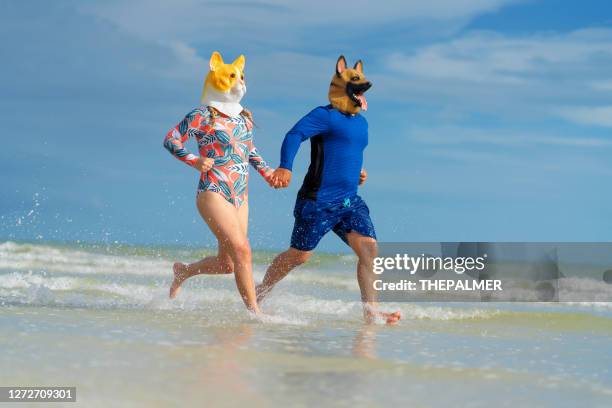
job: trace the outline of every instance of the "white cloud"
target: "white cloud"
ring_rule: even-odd
[[[197,50],[228,49],[229,58],[258,42],[263,48],[246,53],[250,100],[281,99],[291,101],[286,92],[300,82],[299,97],[303,100],[324,103],[327,83],[333,62],[329,55],[312,55],[302,44],[325,37],[323,31],[313,29],[328,23],[332,25],[343,15],[336,29],[357,28],[376,36],[376,24],[415,19],[454,22],[497,9],[515,0],[391,1],[373,5],[369,2],[357,1],[347,7],[342,3],[261,1],[212,3],[193,0],[154,3],[142,0],[128,2],[114,1],[78,4],[80,10],[116,28],[120,35],[135,38],[135,44],[143,43],[148,59],[137,53],[123,55],[124,62],[144,73],[151,73],[163,78],[178,79],[194,88],[195,95],[207,70],[207,55],[200,55]],[[558,117],[577,123],[609,126],[609,74],[612,70],[612,29],[586,29],[567,33],[546,33],[508,37],[494,32],[472,32],[450,40],[421,47],[412,52],[398,51],[407,48],[406,44],[393,44],[395,52],[390,55],[384,68],[367,65],[368,74],[376,82],[370,97],[376,103],[399,100],[433,108],[429,112],[446,112],[447,118],[472,112],[520,120],[527,118]],[[377,61],[385,61],[384,50],[378,50]],[[158,62],[151,52],[158,52]]]
[[[486,129],[455,126],[440,126],[427,128],[414,128],[409,131],[412,140],[422,144],[439,145],[455,145],[508,146],[523,147],[541,145],[547,146],[596,148],[605,147],[612,147],[612,139],[577,135],[571,136],[563,136],[545,131],[536,132],[513,130],[498,128]]]
[[[612,91],[612,80],[604,80],[600,81],[595,81],[590,84],[591,86],[594,90],[603,91]]]
[[[455,109],[519,118],[561,117],[582,124],[610,125],[610,95],[606,92],[593,92],[594,88],[600,91],[612,89],[609,78],[612,71],[612,29],[596,29],[592,28],[565,33],[546,33],[518,36],[507,36],[492,32],[472,32],[451,40],[422,47],[411,53],[393,53],[387,64],[389,72],[381,76],[388,95],[401,95],[411,102],[439,105]],[[565,106],[577,106],[569,111]],[[588,108],[584,106],[601,106],[594,108]]]
[[[332,2],[325,0],[296,1],[288,2],[283,0],[229,1],[220,2],[189,0],[176,0],[172,2],[143,0],[135,0],[128,2],[115,0],[95,3],[81,6],[83,10],[108,20],[125,30],[152,39],[180,38],[185,41],[196,42],[209,36],[215,38],[226,38],[240,32],[242,38],[246,40],[269,29],[278,30],[277,34],[290,37],[298,31],[310,26],[331,25],[344,29],[366,27],[387,22],[416,19],[445,20],[468,19],[483,13],[495,11],[506,5],[519,2],[522,0],[392,0],[374,3],[369,0],[356,0],[350,3]],[[191,37],[195,34],[201,38]]]
[[[355,37],[366,36],[374,38],[378,29],[387,29],[391,23],[407,31],[416,26],[445,26],[457,29],[474,17],[483,13],[495,11],[507,4],[516,3],[524,0],[433,0],[425,2],[418,0],[393,0],[375,3],[368,0],[358,0],[348,3],[319,0],[289,2],[280,0],[234,1],[217,2],[196,0],[156,1],[144,0],[77,3],[79,10],[111,24],[121,31],[145,41],[168,47],[176,55],[177,65],[194,63],[199,67],[210,51],[216,49],[240,52],[257,49],[259,53],[268,53],[272,50],[297,54],[306,54],[306,49],[334,42],[344,51],[352,45]],[[205,55],[198,55],[196,49],[207,50]]]
[[[199,56],[194,48],[182,42],[174,41],[173,42],[159,43],[169,48],[173,54],[177,59],[178,63],[171,66],[174,68],[167,71],[168,75],[179,77],[195,75],[203,77],[203,73],[208,69],[208,61]]]
[[[612,106],[605,106],[587,107],[578,106],[574,107],[568,107],[557,109],[556,112],[559,116],[571,121],[581,124],[589,125],[593,125],[605,127],[612,127]]]
[[[473,32],[463,37],[446,42],[427,46],[410,55],[397,53],[393,55],[389,62],[389,68],[417,77],[436,79],[444,79],[482,83],[526,83],[541,80],[551,74],[558,74],[552,80],[564,79],[562,74],[567,74],[572,80],[577,73],[610,75],[605,67],[596,67],[591,65],[598,61],[612,64],[612,29],[585,29],[565,34],[544,34],[514,38],[503,36],[494,32]]]

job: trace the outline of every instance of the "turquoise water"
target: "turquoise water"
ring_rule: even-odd
[[[608,303],[459,303],[406,303],[386,305],[391,309],[401,309],[405,319],[395,327],[363,325],[352,256],[321,256],[288,277],[262,306],[268,317],[260,322],[245,314],[231,276],[197,277],[187,282],[175,301],[166,298],[173,260],[193,261],[207,251],[186,251],[168,248],[94,247],[0,242],[0,377],[1,385],[54,385],[77,386],[77,402],[65,406],[103,407],[202,406],[417,406],[609,406],[612,399],[612,305]],[[255,279],[260,280],[273,253],[258,253],[255,257]]]

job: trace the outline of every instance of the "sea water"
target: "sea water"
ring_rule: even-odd
[[[481,407],[550,406],[612,406],[612,303],[404,303],[384,304],[388,310],[401,310],[404,319],[395,326],[363,324],[355,273],[355,258],[345,255],[320,255],[281,282],[261,307],[267,315],[262,321],[247,315],[230,276],[198,276],[187,281],[176,300],[167,299],[173,261],[194,261],[212,251],[140,247],[62,245],[1,242],[0,253],[0,386],[77,386],[77,403],[65,403],[68,407],[263,406],[415,406],[432,407],[465,406]],[[274,253],[259,252],[254,255],[255,279],[260,281]],[[611,290],[604,285],[593,290]]]

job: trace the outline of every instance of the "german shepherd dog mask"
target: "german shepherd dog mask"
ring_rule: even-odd
[[[363,70],[363,63],[361,60],[357,61],[352,69],[347,67],[345,57],[341,55],[338,59],[336,65],[336,72],[333,77],[330,86],[328,96],[329,100],[333,107],[344,113],[352,114],[356,114],[363,110],[367,110],[367,103],[364,94],[372,85],[365,77]]]

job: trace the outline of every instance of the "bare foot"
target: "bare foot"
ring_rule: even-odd
[[[173,266],[174,278],[170,287],[169,294],[170,299],[174,299],[177,295],[180,290],[182,284],[188,277],[185,264],[177,262]]]
[[[364,308],[364,317],[367,323],[374,323],[378,320],[383,320],[387,324],[394,324],[398,322],[401,318],[401,312],[399,311],[394,312],[390,313],[373,310],[370,308]]]

